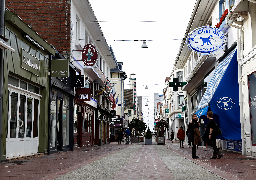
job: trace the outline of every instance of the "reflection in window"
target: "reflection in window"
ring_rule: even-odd
[[[32,99],[27,99],[27,126],[26,133],[26,137],[31,137],[32,127]]]
[[[62,121],[63,121],[62,125],[63,131],[63,146],[69,145],[69,97],[65,96],[64,95],[63,104],[63,117]]]
[[[52,97],[51,106],[50,127],[51,128],[50,131],[50,147],[56,147],[56,140],[57,136],[56,131],[56,121],[57,117],[55,116],[57,116],[56,111],[56,100],[57,92],[56,90],[52,90]]]
[[[25,128],[25,110],[26,100],[26,96],[22,95],[20,95],[20,101],[19,112],[18,127],[18,138],[24,138]]]
[[[18,94],[16,93],[12,93],[11,96],[11,114],[10,129],[10,138],[16,138],[16,134],[17,120],[17,110],[18,98]]]
[[[252,137],[251,135],[252,139],[252,144],[255,145],[256,143],[256,90],[255,92],[256,86],[256,73],[249,75],[249,93],[250,103],[250,107],[251,127]]]
[[[34,114],[33,129],[33,137],[38,137],[38,116],[39,118],[38,114],[39,116],[38,112],[39,104],[39,100],[35,99],[34,100]]]

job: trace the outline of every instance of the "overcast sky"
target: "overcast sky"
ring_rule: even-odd
[[[181,0],[177,1],[171,0],[89,0],[96,17],[99,22],[104,35],[109,45],[111,45],[114,51],[117,61],[124,63],[123,68],[129,78],[131,73],[136,74],[137,82],[137,95],[148,95],[153,96],[153,93],[158,93],[162,94],[162,91],[165,86],[164,83],[166,77],[169,77],[179,50],[181,42],[181,40],[172,40],[175,39],[182,39],[184,35],[195,4],[196,0]],[[153,40],[151,41],[147,41],[148,49],[142,48],[141,49],[142,41],[133,41],[135,40]],[[125,81],[125,88],[128,88],[129,81]],[[132,40],[130,41],[115,41],[117,40]],[[146,91],[145,84],[149,87]]]

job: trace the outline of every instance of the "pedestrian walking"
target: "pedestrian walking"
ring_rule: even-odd
[[[183,144],[184,142],[185,135],[185,131],[184,131],[182,126],[180,126],[180,129],[178,131],[177,136],[180,141],[180,148],[184,148]]]
[[[119,129],[118,134],[117,132],[118,138],[118,144],[120,144],[121,144],[123,137],[123,133],[122,129]],[[120,143],[119,143],[119,142],[120,142]]]
[[[210,134],[209,135],[209,138],[207,142],[209,145],[213,147],[213,155],[211,159],[218,159],[216,158],[220,159],[223,156],[220,151],[218,147],[217,149],[216,143],[217,131],[216,123],[214,119],[213,118],[213,113],[214,112],[210,111],[208,112],[207,113],[207,117],[209,120],[209,121],[206,128],[206,133]]]
[[[192,158],[195,159],[199,158],[196,154],[196,146],[198,146],[201,141],[200,133],[199,128],[200,124],[199,124],[197,115],[195,114],[193,114],[192,117],[192,121],[189,123],[188,128],[188,136],[189,140],[192,144]]]
[[[128,129],[125,130],[126,138],[126,144],[129,144],[130,138],[130,131],[128,126]]]
[[[171,140],[173,144],[174,134],[173,130],[172,129],[171,136]]]

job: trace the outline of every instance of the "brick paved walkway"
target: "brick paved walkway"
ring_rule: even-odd
[[[158,155],[154,147],[154,145],[150,146],[144,145],[140,145],[141,147],[130,160],[115,177],[114,179],[120,179],[124,180],[133,179],[139,180],[140,179],[151,179],[149,180],[158,179],[173,179],[172,175],[168,169],[165,164]]]
[[[31,157],[14,161],[8,162],[4,162],[0,163],[0,180],[5,180],[9,179],[13,180],[20,179],[53,179],[76,169],[94,161],[102,158],[124,148],[128,146],[124,145],[119,145],[116,143],[106,145],[97,147],[86,147],[80,148],[74,151],[62,152],[49,155],[43,155],[39,157]]]
[[[172,150],[178,153],[188,159],[200,165],[205,168],[222,177],[228,180],[239,179],[245,179],[243,180],[252,179],[256,179],[256,159],[254,158],[242,155],[239,153],[231,151],[222,151],[223,155],[224,156],[220,159],[211,159],[213,150],[211,148],[199,147],[197,150],[197,154],[199,157],[199,159],[192,159],[192,149],[190,148],[186,145],[184,147],[186,148],[181,148],[179,147],[179,143],[171,143],[171,141],[167,140],[166,142],[166,146]]]

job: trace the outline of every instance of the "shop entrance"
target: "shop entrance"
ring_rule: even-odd
[[[67,147],[69,146],[69,101],[69,97],[64,95],[63,98],[59,97],[57,97],[57,91],[53,90],[52,91],[51,111],[50,122],[50,126],[49,124],[50,130],[50,150],[53,151],[57,151],[57,150],[61,151]]]
[[[15,86],[9,84],[8,87],[9,96],[8,107],[8,121],[7,126],[6,149],[6,158],[10,158],[29,155],[34,154],[38,152],[39,139],[38,138],[38,125],[40,110],[39,105],[41,96],[35,93],[34,89],[38,89],[39,94],[39,88],[35,87],[17,79],[15,80],[20,83]]]

